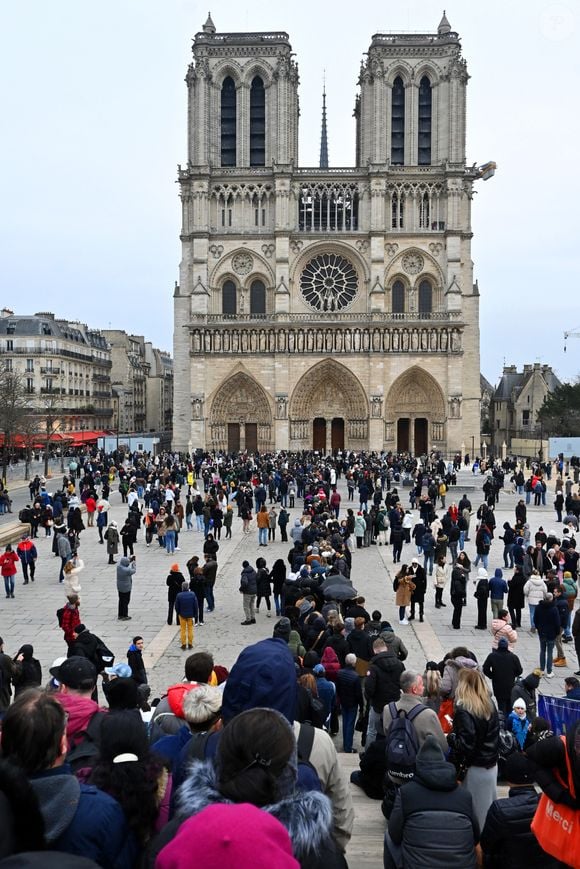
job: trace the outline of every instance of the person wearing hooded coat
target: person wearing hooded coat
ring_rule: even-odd
[[[114,520],[110,522],[104,535],[106,541],[107,553],[109,557],[108,562],[110,565],[115,563],[114,555],[118,554],[118,550],[120,538],[119,532],[117,528],[117,524]]]
[[[211,805],[248,803],[256,806],[282,822],[289,834],[295,856],[303,869],[344,869],[347,864],[333,837],[331,803],[324,794],[314,791],[297,791],[296,786],[297,763],[295,738],[291,727],[282,714],[272,709],[254,709],[244,711],[232,719],[222,733],[217,749],[215,766],[210,760],[195,764],[178,793],[175,818],[162,833],[162,845],[166,844],[177,832],[184,821]]]
[[[243,560],[240,582],[240,592],[243,597],[244,620],[241,624],[244,626],[251,625],[256,623],[255,614],[255,603],[257,591],[257,573],[247,560]]]
[[[507,638],[502,636],[498,643],[498,647],[489,654],[483,664],[483,674],[492,680],[493,693],[496,699],[499,710],[507,716],[513,707],[512,692],[516,678],[522,674],[523,670],[521,663],[517,655],[510,651]]]
[[[536,692],[540,683],[540,675],[541,671],[535,670],[523,679],[517,679],[512,689],[511,694],[510,701],[512,708],[515,700],[522,698],[526,704],[527,717],[531,720],[534,720],[537,714],[537,707]]]
[[[476,629],[483,630],[487,630],[487,604],[489,596],[489,589],[488,574],[486,569],[482,567],[478,569],[478,576],[476,588],[474,595],[477,601],[478,620],[477,620]]]
[[[479,840],[479,828],[475,813],[471,794],[458,784],[455,767],[446,761],[443,753],[435,737],[429,734],[417,753],[415,774],[413,779],[398,789],[385,836],[383,861],[385,869],[395,869],[400,866],[409,867],[429,867],[433,869],[449,869],[454,866],[463,869],[475,869],[477,861],[475,848]]]
[[[131,618],[128,614],[128,610],[132,588],[132,578],[136,571],[136,565],[134,557],[130,558],[123,556],[120,559],[116,569],[116,582],[118,594],[118,620],[128,620]]]
[[[39,687],[42,683],[42,672],[40,663],[37,659],[33,657],[34,652],[32,644],[24,644],[20,648],[13,660],[13,671],[12,680],[14,687],[14,693],[15,697],[27,689],[35,687]]]
[[[312,781],[312,766],[318,777],[318,785],[332,801],[333,835],[341,850],[345,850],[351,835],[354,822],[354,812],[351,795],[332,740],[328,734],[320,729],[300,724],[295,718],[298,687],[294,660],[285,642],[280,638],[270,638],[245,647],[232,668],[226,682],[223,695],[222,718],[226,727],[212,735],[208,741],[205,757],[215,757],[218,743],[235,716],[246,710],[264,707],[278,711],[293,725],[294,734],[299,743],[304,730],[313,737],[312,746],[305,759],[310,763],[298,765],[298,781],[305,790],[312,789],[312,785],[306,786],[306,781]],[[162,832],[152,847],[157,851],[165,844],[176,828],[171,822]],[[146,868],[153,869],[155,853],[151,853]],[[305,867],[312,865],[299,859]],[[182,822],[176,817],[176,825]]]

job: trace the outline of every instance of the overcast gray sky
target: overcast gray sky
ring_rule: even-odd
[[[3,0],[0,21],[0,91],[3,131],[0,141],[0,303],[24,314],[44,310],[100,328],[114,327],[143,334],[164,350],[172,347],[173,291],[180,255],[176,164],[186,161],[186,88],[183,80],[191,54],[191,39],[204,23],[209,8],[188,0],[27,0]],[[473,257],[481,294],[481,368],[489,380],[497,383],[503,364],[541,361],[552,365],[563,380],[580,374],[580,338],[570,339],[564,355],[563,330],[580,326],[580,240],[578,232],[580,123],[579,0],[490,0],[486,3],[457,1],[445,8],[452,28],[460,33],[471,79],[468,88],[468,163],[498,162],[496,178],[480,184],[473,202]],[[375,31],[436,31],[443,5],[432,0],[400,0],[396,3],[295,0],[291,3],[221,0],[210,8],[218,31],[286,30],[289,34],[300,68],[300,164],[318,165],[322,74],[326,68],[330,163],[332,167],[354,164],[354,122],[352,117],[360,59]]]

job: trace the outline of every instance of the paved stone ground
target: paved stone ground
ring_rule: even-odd
[[[114,650],[118,660],[123,660],[132,635],[142,633],[145,641],[145,658],[154,695],[182,676],[185,656],[180,648],[177,629],[166,625],[166,579],[170,565],[176,561],[183,571],[191,554],[202,554],[203,535],[196,531],[180,533],[180,550],[171,558],[155,542],[147,549],[141,530],[136,548],[138,570],[134,580],[129,623],[118,622],[114,567],[108,565],[105,547],[98,544],[97,528],[88,528],[81,534],[81,555],[86,565],[81,575],[82,621]],[[242,627],[243,612],[238,591],[241,562],[245,557],[253,563],[260,554],[266,557],[269,567],[278,556],[285,559],[290,546],[277,540],[265,549],[258,547],[256,530],[250,535],[241,534],[241,520],[234,519],[233,539],[220,541],[215,613],[206,613],[205,626],[197,628],[193,648],[210,650],[218,662],[230,667],[245,644],[270,635],[275,619],[260,611],[257,626]],[[58,585],[58,559],[51,555],[51,540],[42,536],[36,541],[39,554],[36,583],[23,587],[19,572],[15,600],[0,599],[0,630],[8,651],[14,653],[22,642],[31,642],[45,670],[64,649],[62,634],[56,623],[56,609],[63,604],[62,586]],[[490,639],[487,633],[475,630],[476,602],[470,590],[460,632],[451,628],[451,607],[435,610],[433,589],[428,588],[424,624],[414,621],[407,627],[397,627],[409,650],[408,666],[422,668],[427,659],[439,660],[448,649],[461,643],[470,646],[482,661],[490,650]],[[391,547],[373,546],[354,553],[352,577],[355,586],[366,598],[368,611],[376,608],[396,626],[399,620],[392,590],[393,565]],[[525,612],[516,650],[526,672],[538,665],[538,639],[529,632],[529,617]],[[481,501],[479,489],[483,480],[462,469],[456,490],[448,494],[448,505],[466,490],[475,510]],[[572,645],[567,646],[569,668],[560,668],[551,682],[543,680],[539,691],[563,695],[563,678],[579,668]],[[533,533],[541,523],[546,530],[556,526],[552,508],[530,506],[527,513]],[[13,514],[0,515],[0,523],[14,520],[28,499],[25,485],[12,480]],[[516,495],[503,492],[496,512],[498,529],[506,519],[513,520]],[[127,512],[118,493],[111,494],[111,517],[121,523]],[[493,542],[488,571],[503,565],[501,541]],[[415,546],[405,546],[402,561],[415,555]],[[476,557],[472,541],[465,546],[471,559]],[[291,511],[291,521],[301,514],[299,508]],[[342,486],[343,503],[346,507],[346,493]],[[449,604],[447,589],[443,599]]]
[[[203,535],[193,531],[180,534],[180,551],[170,557],[155,544],[147,548],[141,531],[136,550],[138,568],[133,587],[130,623],[118,622],[115,568],[107,565],[105,546],[99,545],[96,528],[89,528],[81,535],[81,554],[86,566],[81,574],[82,618],[89,629],[100,635],[122,661],[133,634],[142,634],[145,640],[145,658],[154,697],[183,676],[183,663],[188,653],[180,650],[177,627],[166,626],[167,604],[165,580],[171,564],[176,560],[184,571],[189,556],[202,553]],[[435,610],[433,589],[427,591],[424,623],[414,622],[400,628],[392,588],[393,568],[391,547],[374,546],[354,553],[352,577],[355,586],[366,598],[368,610],[379,608],[403,638],[409,650],[408,666],[421,670],[428,659],[439,660],[447,650],[460,643],[472,648],[481,662],[492,648],[489,635],[472,627],[476,621],[476,602],[469,590],[461,632],[451,629],[451,607]],[[244,645],[270,635],[275,619],[261,612],[256,626],[242,627],[241,596],[238,591],[241,562],[245,558],[253,562],[260,555],[266,557],[269,567],[278,556],[285,559],[290,546],[277,541],[264,550],[258,547],[257,530],[246,536],[241,533],[241,520],[234,519],[233,540],[221,540],[215,612],[206,614],[206,625],[195,630],[194,649],[212,651],[216,661],[230,667]],[[50,539],[38,538],[39,557],[36,583],[24,587],[19,573],[15,599],[5,602],[0,591],[0,630],[8,652],[14,654],[21,643],[32,642],[45,674],[54,658],[66,652],[54,612],[64,603],[62,588],[58,583],[58,560],[51,555]],[[346,855],[351,866],[375,867],[381,864],[384,823],[378,803],[366,799],[360,790],[351,785],[356,815],[354,834]],[[516,650],[526,673],[538,665],[539,643],[529,631],[529,617],[525,612]],[[475,510],[481,502],[481,477],[474,478],[469,470],[460,471],[458,487],[448,494],[447,505],[466,491]],[[539,692],[563,695],[563,679],[579,667],[573,648],[567,645],[568,667],[559,669],[552,681],[542,680]],[[540,523],[547,530],[557,527],[552,507],[528,507],[528,516],[533,534]],[[13,515],[0,516],[0,524],[14,520],[28,499],[26,486],[12,479]],[[513,520],[516,496],[503,492],[496,513],[498,529],[506,519]],[[127,512],[117,493],[111,495],[111,517],[121,523]],[[493,543],[488,571],[503,565],[501,540]],[[345,775],[357,766],[357,756],[342,756]],[[415,546],[405,546],[402,561],[409,560],[415,553]],[[473,562],[475,553],[472,541],[466,547]],[[291,520],[300,515],[300,509],[291,510]],[[346,507],[346,493],[342,485],[343,503]],[[449,604],[447,589],[443,598]],[[552,503],[551,491],[547,500]]]

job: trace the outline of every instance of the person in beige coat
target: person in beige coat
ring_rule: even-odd
[[[415,588],[415,584],[413,581],[413,574],[406,564],[403,564],[402,568],[396,576],[393,584],[396,595],[395,603],[399,608],[399,623],[402,625],[407,625],[406,612],[406,608],[410,605],[412,593]]]
[[[446,562],[445,556],[440,556],[437,561],[434,578],[435,598],[435,608],[446,607],[446,605],[442,600],[443,591],[449,578],[449,566]]]

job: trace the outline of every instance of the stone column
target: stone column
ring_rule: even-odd
[[[329,455],[332,453],[332,419],[326,419],[326,454]]]
[[[240,451],[244,451],[245,449],[245,421],[241,420],[240,421]]]

